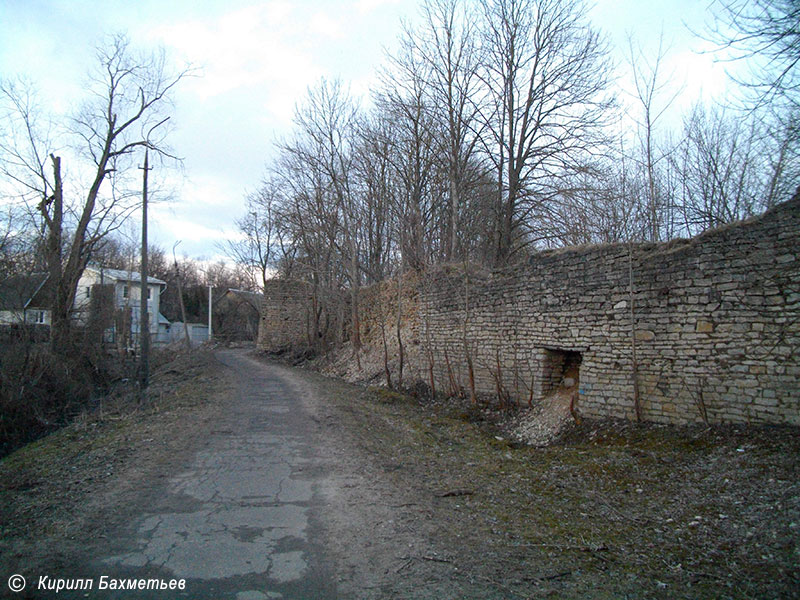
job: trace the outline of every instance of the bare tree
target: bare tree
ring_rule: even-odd
[[[754,115],[742,120],[740,114],[732,115],[720,108],[709,109],[697,104],[685,120],[683,141],[676,159],[682,182],[680,208],[686,233],[690,235],[760,213],[779,200],[785,200],[800,183],[800,169],[795,152],[797,141],[789,131],[778,137],[774,131],[764,131],[762,121]]]
[[[792,197],[800,188],[800,115],[783,119],[760,122],[761,131],[759,140],[762,148],[760,156],[765,163],[762,172],[766,178],[762,193],[764,209],[768,209]]]
[[[459,249],[460,216],[465,207],[467,194],[475,183],[474,170],[470,169],[479,139],[479,71],[481,64],[480,50],[477,41],[475,18],[471,6],[463,0],[427,0],[422,7],[423,22],[419,30],[406,32],[407,43],[415,48],[423,65],[422,73],[427,78],[425,85],[429,106],[444,135],[439,136],[437,149],[446,173],[448,198],[441,247],[441,259],[452,261],[463,248]]]
[[[394,221],[395,212],[393,208],[396,204],[396,181],[394,177],[392,152],[393,148],[392,125],[386,115],[377,112],[361,119],[358,130],[358,139],[355,148],[358,192],[362,199],[362,230],[360,234],[363,248],[361,266],[368,284],[382,281],[391,271],[391,258],[395,249],[394,234],[397,230]]]
[[[322,175],[314,165],[306,164],[302,159],[302,153],[295,153],[290,150],[305,142],[301,139],[292,140],[290,149],[284,149],[275,168],[276,173],[280,173],[281,182],[287,202],[283,209],[288,229],[297,249],[297,253],[292,264],[292,274],[295,278],[309,281],[312,303],[308,335],[311,345],[316,346],[322,338],[323,328],[324,298],[328,290],[335,288],[340,275],[337,271],[336,250],[341,223],[339,212],[325,193]]]
[[[40,254],[37,250],[39,240],[35,233],[30,231],[24,214],[20,214],[15,206],[5,206],[0,217],[0,282],[11,275],[30,273],[43,268],[39,258]]]
[[[716,9],[716,19],[710,28],[709,37],[718,44],[718,49],[728,54],[727,60],[746,61],[746,70],[740,74],[733,73],[733,78],[751,92],[750,104],[751,108],[767,107],[774,103],[785,106],[791,114],[800,109],[800,8],[796,0],[717,0],[712,6]]]
[[[661,239],[664,214],[668,200],[665,196],[669,192],[659,185],[659,169],[669,156],[670,148],[663,142],[657,142],[657,130],[659,122],[681,92],[681,86],[675,87],[672,76],[662,74],[664,61],[668,51],[665,46],[662,31],[655,56],[651,58],[645,55],[641,48],[635,48],[633,40],[629,38],[629,54],[628,59],[631,70],[634,89],[633,96],[638,108],[634,117],[638,128],[637,134],[639,145],[632,158],[639,164],[644,176],[644,220],[647,225],[646,236],[649,241],[657,241]]]
[[[136,149],[146,148],[163,157],[173,158],[165,143],[170,96],[174,88],[187,74],[188,69],[170,74],[164,52],[148,55],[135,53],[124,36],[116,35],[97,51],[97,65],[87,90],[89,98],[66,130],[80,148],[81,157],[87,159],[90,183],[87,189],[80,191],[81,200],[65,199],[61,161],[47,137],[36,135],[34,116],[25,100],[11,86],[2,88],[3,96],[17,109],[16,113],[23,130],[29,133],[24,140],[14,139],[2,149],[14,158],[15,181],[38,197],[36,209],[43,223],[47,239],[47,261],[55,291],[52,312],[51,336],[53,350],[66,352],[70,329],[70,313],[79,280],[94,250],[108,234],[118,228],[138,202],[137,196],[128,190],[128,179],[135,160],[132,154]],[[71,238],[62,253],[62,235],[68,222]],[[52,175],[45,167],[48,154],[52,164]]]
[[[351,298],[352,338],[353,350],[360,363],[360,323],[358,305],[358,292],[361,280],[359,264],[359,241],[357,233],[360,228],[360,214],[352,188],[353,156],[353,137],[355,133],[357,108],[339,80],[329,83],[323,80],[317,88],[310,90],[305,111],[298,111],[296,118],[297,123],[312,142],[312,148],[317,156],[307,155],[305,160],[317,160],[320,171],[326,176],[326,184],[332,200],[342,219],[343,243],[340,247],[340,252],[345,258]]]
[[[332,304],[326,308],[322,297],[326,295],[331,299],[338,298],[338,291],[347,284],[351,298],[352,338],[354,352],[358,358],[360,349],[358,304],[357,299],[361,278],[359,231],[363,228],[362,215],[353,182],[355,168],[353,147],[357,129],[357,107],[340,81],[323,81],[309,90],[306,100],[295,109],[295,137],[281,146],[281,177],[289,202],[284,212],[291,227],[293,236],[304,252],[298,259],[306,262],[306,274],[314,289],[313,325],[312,338],[320,340],[321,317],[326,310],[337,310]]]
[[[491,112],[486,114],[487,146],[498,177],[498,189],[496,207],[496,263],[505,262],[536,233],[532,221],[545,208],[561,175],[579,165],[580,159],[591,153],[600,142],[609,102],[604,95],[609,71],[604,44],[599,35],[587,24],[585,7],[580,0],[482,0],[487,53],[485,67],[485,86],[491,102]]]
[[[641,227],[637,193],[632,190],[623,177],[624,170],[619,168],[620,163],[624,164],[624,159],[616,161],[612,158],[587,164],[586,168],[562,180],[557,194],[547,212],[547,220],[540,224],[544,238],[542,243],[544,247],[570,246],[627,241],[633,236],[640,238],[645,228]]]
[[[716,51],[723,61],[731,63],[730,77],[744,90],[739,107],[760,119],[759,128],[763,144],[773,158],[768,168],[773,178],[767,194],[766,207],[790,197],[798,188],[788,190],[783,187],[789,182],[796,186],[795,167],[800,157],[797,146],[800,134],[800,8],[796,0],[716,0],[712,5],[716,18],[704,36],[716,45]]]
[[[45,267],[50,273],[51,281],[59,281],[61,270],[60,257],[62,248],[63,206],[60,158],[48,154],[54,146],[52,122],[44,122],[43,111],[37,101],[35,89],[31,81],[21,80],[0,82],[0,96],[3,102],[4,127],[0,138],[1,170],[9,185],[5,192],[23,203],[32,222],[40,215],[40,223],[37,227],[40,238],[40,247],[43,251]],[[48,203],[54,204],[52,210],[48,210]],[[52,159],[52,168],[47,164]]]
[[[283,225],[281,221],[279,192],[273,180],[267,178],[257,192],[247,195],[245,215],[235,222],[243,239],[229,241],[225,249],[232,258],[247,269],[257,271],[258,287],[265,288],[266,282],[272,273],[274,264],[285,247]]]
[[[421,58],[419,48],[409,43],[404,43],[398,55],[391,59],[391,68],[383,74],[383,92],[378,101],[380,109],[392,124],[390,157],[395,181],[395,216],[393,220],[397,227],[395,233],[403,263],[402,268],[420,271],[431,262],[431,254],[434,244],[434,207],[442,205],[434,200],[433,187],[434,173],[437,163],[435,139],[438,132],[435,119],[431,111],[427,96],[428,66]]]

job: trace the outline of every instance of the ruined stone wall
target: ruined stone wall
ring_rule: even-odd
[[[635,339],[642,413],[646,420],[665,422],[701,421],[705,417],[711,422],[800,422],[800,202],[793,200],[750,222],[719,229],[689,241],[630,247],[626,245],[591,246],[537,254],[522,268],[469,277],[446,275],[429,279],[421,296],[423,320],[430,330],[435,357],[459,356],[457,378],[465,386],[463,326],[466,320],[467,349],[472,353],[478,391],[492,392],[500,374],[504,385],[520,396],[533,386],[536,397],[548,386],[548,362],[567,351],[581,352],[579,411],[589,416],[634,416],[632,348]],[[451,378],[440,358],[435,368],[442,383]],[[631,327],[631,288],[634,328]]]
[[[304,282],[278,279],[273,279],[266,282],[259,326],[257,346],[273,352],[286,350],[294,347],[307,345],[309,312],[312,308],[312,291],[309,285]]]
[[[399,318],[401,333],[406,344],[418,343],[416,332],[418,328],[418,293],[420,285],[419,277],[413,273],[405,273],[400,279],[394,278],[359,290],[359,313],[362,343],[374,346],[382,345],[382,339],[385,333],[388,341],[395,337]]]
[[[348,339],[349,314],[349,297],[345,291],[316,288],[311,284],[300,280],[271,279],[267,280],[258,328],[258,347],[271,352],[281,352],[289,350],[297,350],[301,351],[312,348],[319,353]]]
[[[416,285],[415,301],[408,303],[405,334],[412,349],[406,369],[422,376],[432,366],[438,392],[469,391],[468,356],[473,365],[476,392],[483,394],[502,392],[521,399],[541,397],[559,382],[565,364],[580,360],[578,410],[586,416],[634,417],[632,349],[635,341],[638,365],[637,378],[643,419],[660,422],[745,422],[800,423],[800,199],[795,199],[753,220],[709,232],[693,240],[651,245],[600,245],[537,253],[522,267],[490,272],[451,266],[424,275]],[[362,295],[362,327],[373,327],[374,301],[367,290]]]

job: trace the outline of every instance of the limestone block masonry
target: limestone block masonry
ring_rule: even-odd
[[[269,281],[264,293],[257,343],[258,347],[275,351],[280,351],[307,344],[307,333],[308,311],[311,310],[312,294],[310,286],[300,281],[274,279]]]
[[[495,395],[499,390],[522,399],[540,396],[558,384],[566,364],[579,370],[577,410],[585,416],[634,418],[634,346],[638,365],[635,373],[643,419],[668,423],[700,422],[773,423],[800,424],[800,195],[758,217],[708,232],[696,238],[655,244],[585,246],[537,253],[525,265],[484,273],[452,265],[421,276],[402,304],[409,337],[421,350],[408,356],[408,370],[421,375],[432,368],[438,391],[468,386],[467,365],[473,363],[476,392]],[[296,307],[304,298],[267,293],[262,319],[261,348],[271,349],[275,338],[286,344],[289,336],[303,327],[286,324],[304,313]],[[362,303],[376,294],[362,293]],[[376,327],[367,318],[362,327]],[[283,317],[276,329],[276,313]],[[360,313],[370,315],[369,304]]]

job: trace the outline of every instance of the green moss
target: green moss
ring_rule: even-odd
[[[367,390],[380,402],[386,404],[408,403],[412,403],[415,401],[410,396],[387,388],[379,387],[371,387]]]

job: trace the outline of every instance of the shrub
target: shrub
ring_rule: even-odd
[[[0,456],[4,456],[16,448],[52,431],[68,422],[108,390],[109,386],[124,375],[124,365],[105,355],[101,345],[84,343],[80,336],[76,336],[66,356],[57,356],[51,353],[47,343],[32,335],[26,335],[22,329],[19,335],[9,336],[0,343]]]

